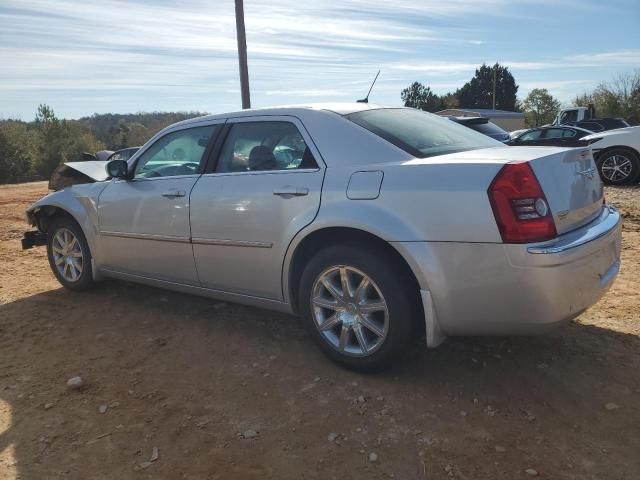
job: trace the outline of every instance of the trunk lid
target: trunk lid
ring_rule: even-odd
[[[521,161],[529,162],[542,188],[552,213],[558,234],[562,234],[581,227],[596,218],[601,210],[603,201],[603,187],[590,148],[586,147],[572,148],[520,146],[506,146],[474,150],[410,161],[405,163],[412,164],[485,164],[490,163],[502,165],[510,162]]]
[[[553,216],[558,234],[562,234],[578,228],[592,221],[601,212],[603,201],[603,188],[590,148],[576,148],[559,150],[553,153],[534,159],[529,162],[544,192]]]

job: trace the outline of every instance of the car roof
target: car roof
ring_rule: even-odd
[[[296,116],[311,111],[323,111],[330,112],[341,115],[346,115],[366,110],[371,110],[387,108],[407,108],[405,107],[387,107],[375,104],[360,102],[348,102],[346,103],[320,103],[300,104],[255,108],[222,113],[209,115],[187,119],[172,125],[172,126],[183,125],[211,120],[249,116],[290,115]]]
[[[594,132],[584,128],[578,127],[571,125],[543,125],[545,126],[536,127],[523,130],[521,134],[527,133],[532,131],[552,129],[571,129],[584,132],[590,134]]]

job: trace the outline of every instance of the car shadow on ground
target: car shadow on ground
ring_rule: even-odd
[[[91,292],[77,293],[57,289],[0,306],[0,470],[9,478],[130,478],[149,468],[156,477],[173,478],[234,471],[238,477],[264,474],[264,464],[270,464],[268,478],[296,478],[296,469],[313,468],[280,458],[281,443],[308,460],[323,454],[327,428],[349,431],[393,431],[399,447],[428,431],[433,438],[448,438],[453,425],[461,437],[447,442],[446,453],[463,458],[477,435],[487,435],[503,443],[518,442],[519,448],[548,465],[574,462],[587,473],[598,473],[598,464],[589,466],[579,460],[608,451],[602,465],[616,465],[619,473],[638,467],[639,436],[640,338],[592,326],[572,324],[538,338],[451,338],[436,350],[426,350],[418,338],[403,363],[379,374],[365,375],[349,372],[329,362],[317,351],[295,317],[126,283],[107,282]],[[243,446],[235,447],[239,432],[257,425],[272,436],[273,444],[260,443],[249,461]],[[413,447],[396,451],[388,469],[400,475],[414,454]],[[78,392],[67,389],[66,380],[81,375],[84,385]],[[152,445],[160,445],[161,459],[149,466]],[[302,442],[287,443],[292,431],[309,437]],[[189,459],[201,449],[207,460],[199,463]],[[248,462],[254,466],[251,474],[234,470]],[[393,422],[385,428],[386,411],[393,411]],[[198,436],[208,429],[213,433],[204,440]]]

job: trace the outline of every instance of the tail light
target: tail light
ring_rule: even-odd
[[[541,187],[533,171],[527,162],[513,162],[503,166],[489,187],[488,194],[493,211],[503,242],[508,243],[529,243],[550,240],[557,236],[555,224],[546,199]]]

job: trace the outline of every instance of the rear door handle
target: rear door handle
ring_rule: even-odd
[[[186,192],[181,190],[171,190],[160,194],[164,197],[169,198],[186,197]]]
[[[305,196],[309,194],[309,189],[304,187],[286,186],[274,189],[273,194],[276,195],[287,198],[295,196]]]

